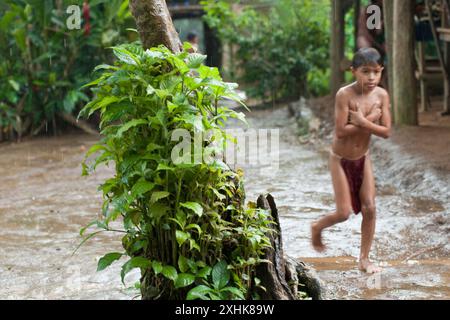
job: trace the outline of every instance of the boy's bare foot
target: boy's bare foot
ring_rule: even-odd
[[[312,223],[311,227],[312,243],[314,249],[319,252],[323,252],[325,250],[325,246],[322,242],[321,235],[321,230],[318,228],[317,223]]]
[[[371,274],[381,272],[382,270],[382,268],[377,266],[371,262],[367,259],[364,259],[359,261],[359,269],[364,272]]]

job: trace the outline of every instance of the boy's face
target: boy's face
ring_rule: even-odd
[[[359,86],[365,91],[372,91],[379,84],[382,75],[383,67],[379,65],[364,65],[354,69],[352,66],[351,70]]]

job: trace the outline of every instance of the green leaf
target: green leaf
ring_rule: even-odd
[[[242,291],[235,287],[228,286],[220,290],[223,292],[229,292],[233,294],[235,296],[241,299],[245,299],[244,295],[243,295]]]
[[[123,284],[125,275],[135,268],[141,268],[143,269],[148,268],[152,266],[152,262],[149,260],[143,257],[133,257],[122,266],[121,275],[121,279]]]
[[[157,60],[162,59],[164,58],[164,54],[162,52],[156,51],[154,50],[157,50],[153,48],[152,50],[148,49],[143,53],[149,58]]]
[[[155,274],[156,275],[162,272],[163,267],[161,262],[157,261],[153,261],[152,263],[152,267]]]
[[[160,163],[157,168],[156,171],[173,171],[174,169],[174,168],[162,163]]]
[[[247,125],[248,125],[248,123],[245,117],[245,114],[241,112],[233,112],[232,114],[231,112],[231,117],[234,118],[236,118]]]
[[[191,210],[196,214],[199,216],[202,216],[203,212],[203,208],[199,203],[195,202],[183,202],[185,203],[180,203],[181,206],[187,208]]]
[[[105,78],[101,77],[99,78],[98,78],[82,86],[81,89],[82,89],[92,86],[99,84],[100,82],[104,80],[104,79]]]
[[[215,288],[220,289],[226,286],[230,278],[230,273],[228,269],[227,268],[227,264],[225,260],[221,260],[220,262],[216,263],[212,270],[212,278]]]
[[[9,80],[8,81],[10,85],[11,85],[14,90],[18,92],[20,90],[20,86],[19,83],[18,83],[15,81],[11,79]]]
[[[197,263],[190,259],[187,260],[187,261],[189,268],[192,273],[196,274],[198,270],[198,266]]]
[[[92,146],[87,152],[85,156],[85,158],[89,157],[90,156],[94,153],[101,150],[105,150],[106,152],[107,148],[103,145],[99,144],[96,144]]]
[[[200,226],[197,224],[192,224],[192,223],[188,225],[184,228],[187,229],[196,229],[199,235],[203,234],[202,233],[202,230]]]
[[[225,299],[221,296],[214,294],[214,291],[210,292],[209,294],[211,298],[211,300],[223,300]]]
[[[163,147],[157,144],[153,143],[149,143],[146,148],[147,153],[148,152],[151,152],[155,150],[163,149]]]
[[[16,45],[19,47],[22,52],[25,52],[26,50],[26,35],[27,29],[25,28],[17,28],[12,32],[14,36],[16,41]]]
[[[186,213],[181,210],[178,210],[176,214],[176,220],[177,220],[179,225],[180,225],[183,230],[186,223]]]
[[[191,274],[185,273],[179,273],[175,281],[175,288],[179,288],[186,287],[190,285],[194,282],[195,278],[195,276]]]
[[[101,231],[92,232],[94,233],[90,234],[84,238],[81,242],[72,253],[72,257],[74,255],[83,244],[96,235],[102,232],[107,231],[105,230],[99,230]]]
[[[176,230],[176,239],[180,247],[187,239],[189,239],[190,238],[190,234],[186,232],[178,230]]]
[[[146,89],[146,93],[147,95],[151,95],[155,93],[155,89],[149,84]]]
[[[200,67],[202,64],[204,60],[206,60],[207,57],[208,56],[197,53],[192,53],[191,55],[190,53],[187,59],[187,66],[192,69],[196,69]]]
[[[187,51],[188,50],[192,48],[193,47],[191,43],[186,41],[183,43],[183,50]]]
[[[4,30],[6,35],[7,28],[10,27],[11,23],[16,16],[18,14],[13,10],[9,10],[5,12],[2,18],[0,20],[0,29]]]
[[[201,252],[200,246],[198,244],[194,239],[189,239],[190,250],[196,249],[199,252]]]
[[[132,53],[126,49],[122,47],[113,47],[113,51],[115,56],[120,60],[128,64],[135,65],[139,65],[139,59]]]
[[[133,186],[131,192],[131,196],[134,198],[144,194],[149,191],[153,189],[155,185],[152,183],[145,180],[140,180],[135,184]]]
[[[204,267],[197,273],[197,277],[204,278],[205,280],[210,273],[211,273],[212,269],[211,267],[207,266],[205,267]]]
[[[178,275],[176,269],[172,266],[164,266],[161,273],[167,278],[171,280],[176,281]]]
[[[140,211],[136,210],[127,213],[125,218],[136,226],[138,226],[141,218],[142,214]],[[125,219],[124,222],[126,221]]]
[[[86,110],[90,110],[88,114],[88,117],[93,114],[96,110],[103,108],[105,108],[109,105],[116,102],[120,101],[121,99],[117,97],[113,96],[108,96],[99,100],[95,100],[88,103],[83,110],[79,113],[81,114],[86,108]]]
[[[153,192],[150,201],[150,203],[154,203],[164,198],[169,196],[170,194],[169,192],[165,191],[156,191],[158,192]]]
[[[192,300],[197,299],[208,300],[210,299],[206,296],[210,291],[211,293],[212,289],[204,285],[198,285],[190,290],[187,294],[187,300]]]
[[[199,131],[203,132],[205,129],[203,124],[203,120],[201,115],[189,114],[190,115],[185,115],[182,117],[177,117],[173,120],[181,120],[185,122],[186,123],[190,124],[198,131]]]
[[[167,106],[169,113],[170,113],[177,108],[178,108],[178,105],[175,104],[170,101],[167,101]]]
[[[159,203],[154,203],[150,205],[149,209],[150,213],[150,216],[157,221],[170,209],[169,207],[163,204]]]
[[[105,255],[98,261],[97,271],[99,271],[103,270],[110,265],[115,261],[120,259],[122,255],[122,253],[117,252],[113,252]]]
[[[178,266],[181,272],[186,272],[189,268],[188,259],[182,255],[180,255],[178,259]]]
[[[130,121],[121,126],[119,130],[117,132],[117,136],[121,138],[122,134],[131,128],[136,126],[141,125],[148,124],[148,121],[143,119],[134,119]]]
[[[207,78],[211,78],[219,80],[221,80],[220,73],[217,67],[210,67],[203,65],[201,66],[200,66],[198,70],[200,77],[204,79]]]
[[[64,112],[65,111],[67,113],[71,113],[73,110],[79,98],[78,93],[78,92],[74,90],[70,90],[66,95],[63,101]]]
[[[96,66],[93,71],[95,72],[95,71],[99,70],[104,69],[119,70],[119,68],[115,66],[113,66],[106,64],[101,64],[97,66]]]
[[[96,220],[92,221],[88,224],[80,229],[80,233],[79,231],[80,236],[83,236],[84,232],[90,227],[96,224],[97,224],[97,222],[99,221]]]

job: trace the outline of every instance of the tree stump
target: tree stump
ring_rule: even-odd
[[[257,207],[270,210],[271,218],[274,223],[275,233],[269,236],[272,246],[271,248],[266,249],[263,259],[268,259],[271,263],[262,263],[256,267],[256,277],[261,280],[261,285],[265,287],[265,291],[259,288],[253,286],[252,290],[259,294],[261,299],[270,300],[295,300],[299,299],[299,291],[305,292],[313,299],[322,299],[324,294],[324,287],[321,281],[313,269],[306,265],[306,264],[284,254],[282,243],[282,237],[277,208],[273,196],[269,194],[265,197],[261,194],[257,200]]]

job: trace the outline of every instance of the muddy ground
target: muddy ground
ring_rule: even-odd
[[[450,207],[448,183],[449,179],[448,158],[437,171],[435,164],[425,159],[432,154],[428,151],[425,156],[407,149],[413,136],[410,132],[395,133],[391,141],[375,139],[372,150],[378,194],[377,198],[378,222],[372,257],[385,268],[378,276],[368,276],[358,271],[356,261],[359,251],[361,217],[357,216],[326,231],[323,236],[329,249],[323,254],[314,253],[310,244],[309,226],[312,221],[334,209],[333,194],[327,164],[328,133],[305,139],[299,139],[297,122],[290,116],[287,106],[273,110],[253,111],[248,117],[251,127],[280,129],[279,162],[277,171],[260,164],[253,165],[244,164],[247,200],[255,200],[260,193],[271,192],[279,208],[284,247],[287,254],[307,262],[316,268],[327,288],[327,297],[331,299],[450,299],[449,219]],[[126,299],[139,298],[137,290],[131,288],[140,275],[135,272],[126,277],[126,286],[120,283],[120,262],[101,272],[96,272],[97,261],[106,252],[121,251],[120,234],[105,233],[89,241],[73,256],[73,251],[80,242],[79,229],[95,218],[101,208],[101,194],[97,190],[98,185],[113,174],[112,168],[100,167],[97,173],[89,177],[81,177],[81,162],[87,149],[96,141],[96,137],[81,134],[52,138],[42,138],[0,146],[0,275],[0,299]],[[414,145],[418,146],[422,138],[417,136]],[[433,139],[423,144],[431,148]]]

